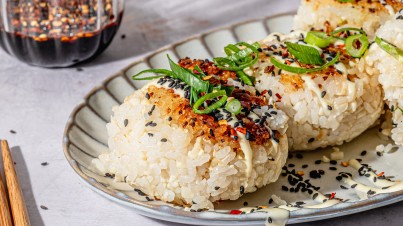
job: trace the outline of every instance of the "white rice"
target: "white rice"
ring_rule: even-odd
[[[329,28],[333,30],[338,27],[352,27],[361,28],[367,33],[369,37],[373,37],[377,29],[397,12],[385,1],[379,1],[375,0],[370,3],[366,2],[361,5],[357,3],[342,3],[336,0],[303,0],[294,19],[294,29],[303,30],[309,30],[312,28],[316,30],[326,30],[328,24]],[[371,12],[370,9],[376,9],[376,12]],[[398,0],[394,0],[395,2],[399,2]]]
[[[379,76],[379,81],[382,85],[385,97],[384,98],[390,109],[393,109],[392,116],[393,125],[392,123],[391,137],[397,145],[403,145],[403,64],[382,49],[376,44],[372,44],[368,53],[365,59],[368,65],[377,69],[373,71],[374,75]],[[377,31],[376,35],[403,50],[403,20],[397,18],[401,17],[403,12],[396,14],[394,18],[387,22]]]
[[[283,70],[282,74],[296,76],[304,80],[303,87],[296,90],[291,89],[281,81],[281,76],[274,76],[265,72],[265,68],[272,65],[267,57],[253,66],[253,72],[249,71],[246,72],[257,78],[256,88],[260,91],[271,89],[273,94],[278,93],[282,97],[280,102],[276,106],[290,117],[287,133],[290,150],[311,150],[332,145],[339,145],[346,141],[349,141],[359,135],[372,125],[379,117],[381,113],[383,104],[381,88],[376,77],[365,71],[366,65],[364,60],[352,59],[348,65],[344,65],[347,73],[339,76],[329,76],[325,81],[321,75],[311,79],[311,75],[300,75],[291,73]],[[302,34],[305,35],[304,32],[295,31],[289,35],[285,35],[277,33],[271,35],[260,42],[269,45],[282,43],[286,40],[294,40]],[[357,76],[353,83],[347,78],[347,74]],[[322,98],[321,93],[326,90],[326,95]],[[327,105],[332,106],[332,110],[327,109]],[[280,42],[276,40],[276,36],[280,38]]]
[[[213,202],[219,200],[234,200],[242,196],[241,192],[242,188],[245,193],[253,192],[258,188],[277,180],[287,157],[287,139],[284,133],[281,138],[279,144],[268,142],[264,145],[255,145],[251,142],[253,152],[252,161],[252,170],[250,177],[246,175],[245,157],[242,151],[235,152],[228,146],[223,146],[218,143],[213,145],[210,140],[194,137],[184,129],[168,121],[168,115],[156,107],[151,116],[147,114],[152,107],[151,101],[144,97],[148,89],[144,88],[127,97],[122,105],[113,108],[114,114],[111,118],[111,122],[107,125],[110,153],[101,155],[93,162],[95,167],[102,172],[112,174],[117,182],[125,181],[135,188],[139,189],[148,195],[164,201],[186,206],[194,210],[203,209],[214,209]],[[150,120],[156,123],[156,127],[144,126]],[[167,138],[167,142],[161,142],[162,138]],[[124,125],[125,118],[129,124]],[[152,137],[147,134],[152,133]]]

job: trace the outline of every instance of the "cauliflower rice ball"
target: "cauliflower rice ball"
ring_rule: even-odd
[[[392,114],[391,137],[397,145],[403,145],[403,63],[385,51],[378,45],[374,42],[371,46],[365,58],[367,64],[371,66],[367,68],[368,73],[374,74],[372,76],[377,76],[383,88],[384,94],[384,98]],[[377,31],[376,36],[401,49],[403,49],[403,10],[402,10],[394,16],[394,18],[387,22]]]
[[[349,2],[344,2],[337,0],[303,0],[294,19],[294,24],[293,28],[299,30],[322,30],[326,32],[332,31],[338,27],[351,27],[362,28],[367,33],[369,37],[373,37],[377,29],[388,20],[391,19],[396,12],[403,8],[403,2],[399,0],[364,0]]]
[[[340,145],[344,142],[352,140],[374,124],[381,114],[383,104],[381,88],[376,76],[373,76],[365,71],[366,66],[365,61],[350,56],[342,45],[331,44],[327,47],[322,49],[316,47],[327,61],[333,60],[337,53],[341,53],[339,59],[335,64],[320,71],[299,74],[280,69],[272,64],[270,58],[273,57],[283,64],[295,67],[310,67],[310,65],[304,65],[295,60],[286,47],[285,42],[307,45],[303,40],[307,32],[295,31],[288,35],[277,33],[272,34],[260,42],[261,50],[259,54],[259,61],[244,72],[256,78],[256,89],[261,92],[265,92],[273,99],[277,107],[286,113],[289,117],[287,134],[289,142],[289,149],[296,151],[309,150],[334,145]]]
[[[236,116],[224,110],[217,110],[210,114],[195,114],[189,103],[189,87],[181,81],[168,77],[164,77],[147,85],[126,98],[123,104],[112,109],[114,113],[107,127],[110,152],[99,156],[93,163],[99,171],[113,175],[116,181],[125,182],[140,190],[149,196],[153,196],[157,199],[194,209],[214,209],[213,202],[220,200],[236,200],[244,194],[256,191],[259,188],[277,180],[288,155],[288,144],[285,132],[288,118],[281,110],[266,106],[270,103],[260,102],[264,99],[252,93],[254,87],[248,87],[248,91],[244,90],[242,86],[236,88],[231,96],[249,104],[248,113],[241,113]],[[194,64],[198,64],[205,74],[214,75],[211,79],[217,78],[219,73],[226,76],[225,81],[234,81],[232,72],[224,73],[217,70],[211,62],[205,61],[192,61],[186,58],[182,66],[194,68]],[[265,119],[260,125],[251,119]],[[266,112],[271,112],[271,117],[264,116]]]

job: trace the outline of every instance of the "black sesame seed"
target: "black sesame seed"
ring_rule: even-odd
[[[219,190],[221,188],[219,186],[215,186],[214,188],[215,190]]]
[[[315,164],[319,164],[323,161],[320,160],[317,160],[316,159]]]
[[[317,198],[318,194],[319,193],[315,193],[312,198],[314,200]]]
[[[325,173],[325,171],[323,170],[318,170],[318,171],[320,175],[324,175]]]
[[[368,195],[372,195],[376,194],[376,192],[371,190],[370,189],[367,193]]]
[[[75,69],[79,72],[83,71],[83,68],[77,68]]]
[[[328,110],[332,110],[333,108],[329,105],[327,106]]]
[[[335,160],[330,160],[330,162],[329,163],[333,165],[337,165],[337,161]]]
[[[44,210],[48,210],[48,207],[47,207],[43,205],[41,205],[40,208]]]
[[[376,154],[380,157],[383,155],[380,151],[377,151]]]
[[[248,131],[247,130],[245,136],[246,140],[251,140],[253,135]]]
[[[288,187],[287,187],[283,185],[282,188],[283,191],[289,191]]]
[[[145,99],[150,99],[150,96],[148,92],[147,92],[145,96],[147,98]]]
[[[155,135],[152,133],[148,133],[149,138],[150,137],[153,137]]]
[[[342,177],[341,176],[337,176],[336,179],[336,180],[341,181],[342,179]]]
[[[340,188],[346,190],[348,190],[348,188],[342,185],[340,185]]]
[[[351,184],[351,188],[355,188],[358,184],[353,184],[352,186]]]
[[[290,192],[294,192],[295,190],[292,186],[290,189]]]
[[[146,195],[146,200],[149,201],[154,201],[154,200],[150,198],[147,196]]]
[[[47,162],[42,162],[41,164],[42,166],[46,166],[50,164]]]
[[[287,167],[295,167],[295,165],[291,163],[287,165],[289,166]]]
[[[273,222],[271,217],[268,217],[267,221],[269,224],[273,224],[271,223]]]
[[[302,168],[307,168],[308,166],[309,165],[306,164],[302,165]]]
[[[215,137],[214,133],[212,129],[210,129],[209,132],[212,137]]]
[[[308,143],[311,143],[315,141],[315,138],[310,138],[308,141]]]
[[[329,167],[329,171],[330,170],[336,171],[338,169],[335,167]]]
[[[124,122],[124,126],[127,127],[128,123],[128,119],[125,119]]]
[[[303,158],[303,155],[301,153],[297,153],[296,156],[296,158],[301,159]]]
[[[326,91],[322,91],[321,96],[322,98],[325,97],[327,92]]]
[[[167,142],[167,139],[166,138],[162,138],[161,141],[162,142]]]
[[[123,33],[121,36],[121,39],[125,39],[126,37],[125,33],[124,35]]]
[[[293,154],[289,153],[288,155],[288,159],[292,159],[293,158]]]
[[[356,160],[359,162],[362,162],[362,159],[357,158]]]
[[[268,204],[272,204],[273,203],[273,199],[271,197],[268,202]]]
[[[248,202],[245,201],[243,204],[243,206],[248,206]]]
[[[16,131],[12,130],[8,131],[12,134],[16,134]]]
[[[241,195],[244,194],[244,186],[240,186],[240,193]]]
[[[366,149],[365,151],[364,149],[360,154],[361,156],[365,156],[367,153]]]

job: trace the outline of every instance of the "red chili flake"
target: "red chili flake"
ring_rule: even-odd
[[[380,177],[384,175],[384,172],[382,172],[376,175],[379,177]]]
[[[278,93],[275,94],[278,99],[281,99],[283,97]]]
[[[262,97],[263,96],[267,93],[268,93],[268,90],[265,90],[261,92]]]
[[[286,60],[285,59],[285,63],[288,65],[292,64],[291,63],[290,61]]]
[[[236,136],[237,134],[235,130],[233,129],[231,129],[230,132],[232,136]]]
[[[340,44],[336,46],[339,48],[344,48],[345,45],[344,44]]]
[[[230,213],[232,215],[237,215],[242,214],[242,211],[240,210],[231,210]]]
[[[246,128],[242,127],[237,127],[236,130],[237,131],[243,134],[246,134]]]
[[[329,199],[330,200],[334,199],[334,198],[336,194],[336,192],[332,192]]]
[[[286,52],[282,54],[282,57],[288,57],[289,53],[287,52]]]

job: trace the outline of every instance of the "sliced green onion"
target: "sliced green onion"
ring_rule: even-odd
[[[364,30],[356,28],[350,27],[344,27],[346,28],[342,28],[335,30],[329,34],[333,35],[331,36],[334,38],[342,40],[346,40],[347,39],[335,36],[336,34],[346,31],[357,31],[361,34],[366,35],[366,32]]]
[[[203,71],[202,71],[198,65],[197,65],[193,68],[198,72],[199,72],[202,77],[206,76]]]
[[[151,80],[156,78],[160,78],[166,76],[168,76],[176,78],[176,74],[171,71],[164,69],[148,69],[140,72],[135,75],[132,76],[132,80]],[[139,78],[139,76],[147,73],[153,73],[160,74],[162,75],[151,76]]]
[[[340,55],[339,51],[337,54],[332,60],[321,66],[320,67],[307,69],[308,68],[295,67],[284,64],[280,62],[273,57],[270,58],[271,63],[275,66],[283,70],[294,73],[298,74],[311,73],[309,72],[321,71],[330,66],[334,64],[338,61]]]
[[[188,70],[185,69],[181,67],[172,61],[168,54],[168,59],[172,72],[177,76],[173,78],[176,78],[184,82],[188,85],[192,87],[198,92],[208,92],[210,84],[209,82],[201,80],[198,76]]]
[[[198,114],[208,114],[212,112],[214,110],[222,106],[226,101],[228,97],[227,95],[226,97],[226,92],[225,90],[221,90],[213,93],[209,93],[201,97],[197,100],[193,106],[193,111]],[[213,104],[201,110],[199,110],[199,107],[203,105],[207,100],[209,100],[222,96],[222,98]]]
[[[362,34],[356,34],[358,35],[349,36],[346,40],[345,44],[347,52],[353,57],[357,58],[362,56],[365,52],[367,49],[369,45],[368,37],[366,35]]]
[[[227,55],[227,57],[217,57],[212,60],[217,66],[219,68],[223,70],[235,71],[240,79],[247,85],[253,85],[253,79],[249,76],[244,73],[243,70],[244,69],[251,66],[257,62],[259,53],[258,48],[261,46],[256,42],[252,44],[253,45],[243,42],[239,42],[241,43],[227,45],[224,49],[224,51]],[[238,46],[244,46],[245,48],[241,50]],[[253,52],[254,56],[252,57]]]
[[[289,52],[299,61],[305,64],[323,65],[324,62],[319,52],[316,48],[305,45],[301,45],[296,43],[286,42],[285,43],[287,46]]]
[[[193,87],[190,87],[190,99],[189,97],[190,105],[191,105],[197,101],[198,99],[198,94]]]
[[[390,43],[389,43],[382,39],[377,36],[376,35],[375,41],[382,49],[391,55],[395,58],[401,63],[403,63],[403,50],[402,50]]]
[[[304,40],[306,43],[317,46],[317,47],[324,48],[330,45],[331,41],[331,37],[329,37],[326,33],[322,32],[319,32],[312,31],[308,32]]]
[[[227,86],[221,85],[217,85],[213,87],[211,91],[215,91],[224,90],[226,91],[226,95],[229,96],[230,96],[235,88],[234,86]]]
[[[225,109],[234,114],[235,115],[236,115],[240,113],[242,109],[242,106],[239,100],[235,99],[234,99],[230,101],[226,104]]]

